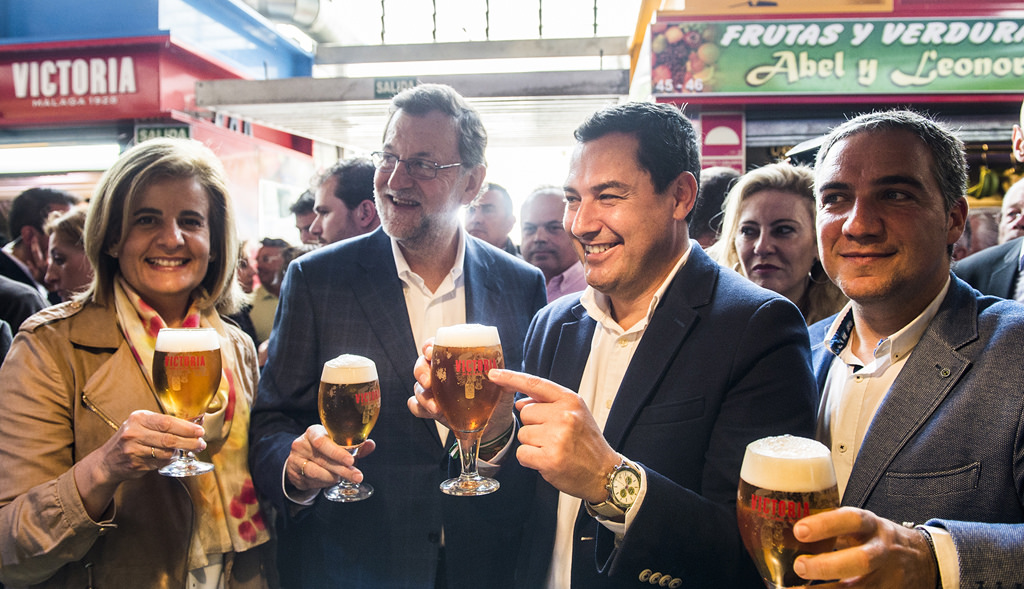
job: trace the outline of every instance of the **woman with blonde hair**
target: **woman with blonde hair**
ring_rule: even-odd
[[[842,309],[846,301],[841,291],[829,280],[820,262],[816,244],[815,217],[816,208],[813,187],[813,171],[808,167],[777,162],[748,172],[737,181],[726,198],[721,238],[709,250],[709,254],[721,264],[739,272],[757,284],[786,296],[801,310],[808,325],[830,316]]]
[[[86,289],[92,281],[93,275],[92,267],[85,252],[84,234],[86,206],[76,206],[64,213],[54,212],[44,228],[49,240],[48,255],[49,259],[44,281],[49,290],[58,293],[62,301],[68,301],[77,293]]]
[[[156,138],[129,149],[103,176],[92,199],[85,225],[85,249],[96,272],[88,289],[69,302],[48,308],[26,321],[0,371],[0,403],[6,412],[0,422],[0,508],[0,582],[9,586],[56,587],[263,588],[269,534],[247,467],[249,408],[257,383],[255,349],[249,337],[219,317],[236,309],[239,290],[234,276],[238,249],[233,213],[222,167],[212,152],[196,141]],[[165,414],[154,390],[152,368],[156,334],[162,327],[206,327],[214,329],[220,341],[223,368],[217,392],[200,425]],[[211,474],[174,479],[157,473],[180,447],[216,465]]]

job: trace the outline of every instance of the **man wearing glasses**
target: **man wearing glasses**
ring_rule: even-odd
[[[375,200],[382,227],[371,233],[322,248],[291,263],[285,277],[275,329],[252,418],[252,459],[256,488],[276,504],[279,514],[280,576],[286,587],[500,587],[508,579],[493,579],[488,560],[506,551],[516,512],[496,512],[488,499],[445,496],[437,487],[448,475],[448,452],[455,440],[433,421],[412,417],[406,403],[413,394],[412,370],[420,349],[440,326],[473,322],[498,326],[507,366],[521,367],[523,344],[531,317],[546,301],[542,274],[530,265],[487,247],[463,231],[456,213],[476,196],[484,180],[486,133],[476,112],[448,86],[421,85],[394,97],[380,152],[373,153]],[[375,361],[381,387],[381,412],[371,437],[359,451],[359,461],[329,439],[317,416],[317,392],[323,362],[344,353],[363,355]],[[318,492],[344,478],[358,483],[365,478],[376,489],[372,498],[356,503],[331,503]],[[511,432],[484,432],[483,446],[501,448]]]

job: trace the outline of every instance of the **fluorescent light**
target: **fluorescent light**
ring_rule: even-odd
[[[105,171],[115,162],[120,154],[120,146],[116,143],[112,144],[77,145],[73,146],[9,147],[0,147],[0,174],[28,174],[85,171]]]

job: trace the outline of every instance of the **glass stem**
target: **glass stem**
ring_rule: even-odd
[[[456,438],[460,448],[461,470],[461,478],[475,478],[479,476],[477,472],[477,459],[479,448],[480,434],[473,434],[465,439],[461,438]]]

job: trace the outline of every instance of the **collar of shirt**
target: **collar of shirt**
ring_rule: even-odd
[[[1018,272],[1024,271],[1024,240],[1021,240],[1018,245],[1019,250],[1018,255]]]
[[[434,336],[438,328],[442,326],[466,323],[466,316],[464,268],[466,239],[464,230],[459,227],[456,258],[453,266],[436,291],[431,292],[421,277],[411,270],[396,240],[391,238],[392,251],[398,275],[403,284],[403,292],[417,350],[421,349],[426,340]]]
[[[687,248],[670,272],[663,281],[651,300],[646,317],[628,330],[623,330],[611,315],[611,302],[609,297],[588,285],[584,291],[580,301],[590,316],[613,335],[622,335],[628,333],[634,333],[645,329],[665,292],[679,270],[687,261],[694,242],[692,241],[687,244]]]
[[[577,261],[563,272],[551,278],[546,284],[546,288],[548,296],[548,302],[551,302],[564,295],[582,291],[587,287],[584,268],[580,262]]]
[[[916,318],[892,335],[879,341],[874,348],[872,361],[865,365],[862,360],[856,357],[848,347],[850,337],[855,327],[851,301],[847,304],[834,321],[825,335],[824,343],[832,352],[861,375],[868,376],[884,371],[890,364],[906,357],[913,349],[919,341],[927,327],[936,314],[948,291],[951,279],[947,278],[946,282],[938,294]]]
[[[32,272],[26,264],[21,259],[14,255],[13,250],[14,241],[11,241],[0,250],[11,260],[32,280],[35,287],[40,293],[45,301],[48,296],[48,291],[44,285],[35,280]]]

